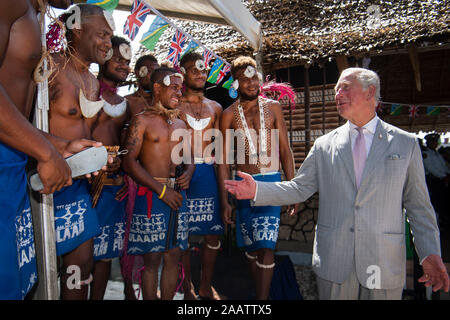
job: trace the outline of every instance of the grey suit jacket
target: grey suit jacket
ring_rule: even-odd
[[[355,266],[360,284],[367,287],[376,266],[380,272],[380,289],[391,289],[403,286],[405,279],[406,248],[405,243],[405,210],[411,226],[416,249],[421,260],[431,254],[440,254],[440,239],[435,214],[428,195],[420,149],[414,136],[406,132],[379,120],[366,163],[359,190],[356,186],[352,155],[350,135],[346,124],[317,139],[294,179],[290,181],[275,183],[258,182],[254,205],[284,205],[302,202],[318,191],[319,195],[319,210],[314,243],[313,264],[314,271],[320,278],[342,284]]]

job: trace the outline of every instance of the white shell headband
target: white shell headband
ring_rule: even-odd
[[[205,64],[203,60],[199,59],[195,61],[195,67],[200,71],[206,70],[205,69]],[[183,67],[180,68],[180,69],[183,74],[186,74],[186,69]]]
[[[245,76],[250,79],[251,78],[252,78],[257,74],[259,81],[262,82],[263,80],[262,74],[261,73],[256,71],[256,69],[252,66],[248,65],[244,72],[244,76]],[[232,86],[236,91],[239,87],[239,82],[236,78],[232,84]]]
[[[163,80],[163,84],[166,86],[170,86],[171,82],[171,79],[170,79],[172,76],[179,77],[183,82],[184,78],[180,73],[175,73],[173,74],[169,74],[165,76]]]
[[[113,48],[109,48],[111,49],[109,50],[105,59],[107,61],[108,61],[112,58],[113,54]]]
[[[205,70],[205,64],[203,60],[199,59],[197,61],[196,59],[195,65],[198,70],[201,71]]]
[[[263,79],[262,75],[261,73],[256,71],[256,69],[252,66],[249,65],[244,72],[244,74],[247,78],[251,78],[254,77],[255,74],[257,74],[259,80],[262,81]]]
[[[104,17],[112,31],[115,31],[115,24],[114,19],[111,12],[104,10],[103,13]]]
[[[128,44],[124,43],[121,43],[119,47],[119,51],[122,57],[127,60],[131,60],[131,48]],[[106,57],[106,61],[109,61],[113,56],[113,48],[111,48],[108,52]]]
[[[249,65],[249,67],[248,65],[246,69],[245,68],[244,74],[247,78],[251,78],[255,75],[256,71],[257,70],[253,67]]]
[[[122,57],[127,60],[131,60],[132,53],[131,52],[131,48],[128,44],[124,43],[123,43],[119,45],[119,51]]]
[[[148,70],[147,66],[143,66],[139,69],[138,73],[139,77],[143,78],[144,77],[148,75]]]

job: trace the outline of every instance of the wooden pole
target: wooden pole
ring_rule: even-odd
[[[289,130],[290,135],[289,137],[291,150],[293,147],[293,142],[292,121],[292,107],[290,99],[288,99],[289,115]],[[291,83],[290,74],[290,66],[288,69],[288,81],[289,85]]]
[[[321,65],[322,69],[322,76],[323,80],[322,91],[322,132],[323,136],[325,133],[325,123],[326,119],[325,104],[325,100],[326,74],[325,63],[324,63]]]
[[[310,65],[307,63],[304,67],[304,79],[305,101],[304,99],[305,107],[305,145],[306,149],[305,152],[305,156],[307,155],[311,147],[311,134],[310,129],[311,125],[310,108],[310,90],[309,69]]]

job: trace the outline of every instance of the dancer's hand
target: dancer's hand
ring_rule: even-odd
[[[40,192],[42,194],[51,194],[59,190],[64,187],[72,184],[71,172],[70,168],[66,162],[61,156],[61,155],[56,152],[53,156],[50,156],[49,160],[45,161],[38,161],[37,168],[38,173],[44,187]]]
[[[176,210],[182,206],[183,197],[180,193],[171,188],[167,187],[165,192],[161,200],[169,206],[172,210]]]
[[[221,213],[224,224],[233,224],[232,217],[232,209],[231,205],[227,202],[221,204]]]
[[[181,176],[176,179],[176,183],[181,189],[182,190],[188,189],[189,187],[190,182],[192,178],[192,173],[185,171]]]
[[[103,144],[100,142],[95,141],[86,139],[76,139],[71,141],[66,145],[66,146],[62,154],[64,158],[66,158],[72,155],[80,152],[88,148],[93,147],[101,147]],[[108,164],[112,164],[114,160],[112,156],[108,154],[108,156],[107,165],[103,166],[100,170],[107,170],[107,166]],[[86,179],[91,177],[91,173],[89,173],[85,175]],[[94,175],[98,175],[99,171],[96,171],[92,173]]]

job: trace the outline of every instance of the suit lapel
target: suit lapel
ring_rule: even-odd
[[[336,132],[335,137],[335,141],[336,151],[343,161],[345,167],[349,175],[356,188],[356,183],[354,169],[352,152],[350,135],[348,129],[348,123],[339,128]]]
[[[366,162],[361,181],[361,186],[365,180],[369,177],[371,173],[377,165],[377,164],[381,162],[383,158],[391,140],[391,136],[389,134],[389,129],[384,125],[386,124],[379,119],[376,129],[372,142],[372,143]]]

